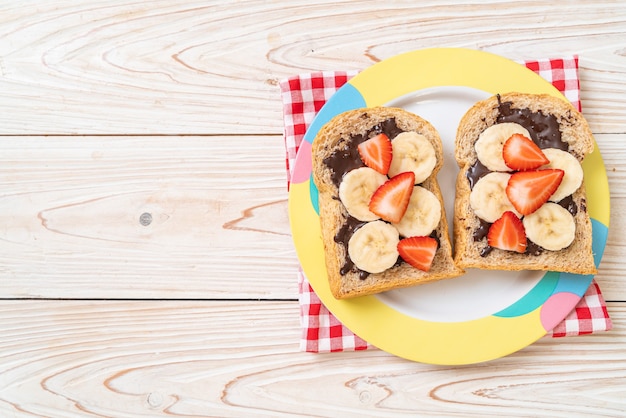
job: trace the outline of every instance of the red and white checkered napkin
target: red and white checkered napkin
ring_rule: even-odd
[[[280,82],[283,103],[284,131],[288,186],[290,181],[298,148],[306,131],[317,113],[331,96],[344,84],[359,72],[334,71],[336,72],[318,72],[291,77]],[[338,321],[319,300],[300,267],[298,272],[299,292],[302,331],[301,340],[301,350],[311,352],[331,352],[361,350],[373,347],[354,334]],[[580,335],[609,330],[612,326],[601,291],[594,279],[591,286],[575,308],[550,334],[554,337]],[[553,84],[580,112],[581,108],[577,57],[573,56],[557,59],[547,59],[521,62],[526,66]]]

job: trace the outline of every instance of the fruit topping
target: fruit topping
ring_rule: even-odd
[[[569,152],[554,148],[543,149],[544,153],[549,160],[549,164],[541,168],[554,168],[563,170],[565,174],[561,183],[556,192],[548,199],[553,202],[558,202],[568,196],[573,194],[582,184],[584,175],[583,169],[579,161],[571,154]]]
[[[358,228],[351,237],[348,243],[348,253],[350,258],[356,267],[364,271],[371,273],[378,273],[386,270],[392,267],[397,261],[399,255],[397,247],[399,240],[399,235],[396,229],[391,225],[378,219],[377,221],[369,222]]]
[[[550,161],[538,146],[529,138],[521,134],[514,134],[504,143],[503,150],[503,158],[507,166],[514,170],[523,171],[536,169],[550,162]]]
[[[476,216],[485,221],[491,223],[501,217],[504,212],[509,211],[516,211],[506,194],[506,190],[511,174],[502,172],[491,172],[478,180],[470,194],[470,205]]]
[[[339,198],[349,214],[353,217],[361,221],[371,221],[379,219],[379,216],[373,213],[369,209],[369,203],[375,191],[388,180],[387,176],[380,173],[369,167],[360,167],[349,172],[344,176],[339,187]]]
[[[493,125],[484,130],[480,135],[474,146],[479,160],[485,167],[492,171],[508,171],[512,170],[506,164],[503,157],[503,147],[505,142],[514,134],[521,134],[530,138],[530,133],[522,126],[516,123],[507,122]]]
[[[487,236],[489,246],[504,250],[514,251],[520,253],[524,253],[527,245],[527,240],[523,223],[513,212],[507,211],[490,226]]]
[[[400,222],[392,224],[398,229],[400,235],[405,237],[416,236],[428,236],[437,227],[440,222],[442,213],[441,204],[435,194],[421,186],[414,186],[407,209]]]
[[[415,236],[400,240],[397,246],[398,252],[404,261],[416,268],[426,272],[430,270],[438,245],[437,240],[431,237],[423,236]]]
[[[424,136],[415,132],[408,131],[401,133],[394,138],[392,142],[393,155],[391,164],[388,174],[391,178],[403,172],[412,171],[415,176],[415,184],[421,183],[430,176],[437,163],[437,159],[435,149],[429,140]]]
[[[572,243],[575,237],[576,228],[574,219],[568,210],[556,203],[548,202],[532,214],[524,217],[523,224],[528,238],[536,244],[547,250],[553,251],[557,251],[567,247]]]
[[[391,141],[386,134],[380,133],[358,145],[358,151],[362,161],[369,167],[382,174],[387,174],[391,163],[393,154]]]
[[[550,147],[540,146],[531,139],[528,131],[518,123],[504,122],[490,126],[482,132],[474,145],[479,164],[488,173],[475,178],[468,177],[472,186],[469,200],[470,206],[478,218],[489,226],[487,236],[489,247],[524,253],[528,244],[542,249],[557,251],[570,245],[574,240],[576,227],[572,212],[553,202],[559,202],[563,205],[564,199],[572,200],[571,196],[579,189],[583,181],[583,169],[577,158],[559,146],[560,140],[555,144],[551,142]]]
[[[519,171],[512,174],[508,182],[506,189],[506,194],[509,200],[518,212],[524,215],[531,214],[549,200],[551,196],[558,188],[564,176],[564,171],[560,169],[540,169],[542,170],[524,171]]]
[[[400,222],[406,211],[408,206],[415,182],[415,176],[413,172],[405,172],[397,175],[388,180],[375,191],[369,203],[369,210],[379,216],[386,221],[394,223]]]

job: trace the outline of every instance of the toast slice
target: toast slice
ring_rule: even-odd
[[[436,179],[437,173],[443,164],[441,140],[435,128],[423,118],[399,108],[376,107],[352,110],[338,115],[321,128],[314,141],[312,148],[313,179],[319,193],[319,211],[326,266],[331,291],[335,298],[342,299],[378,293],[393,289],[412,286],[458,276],[464,273],[453,262],[449,232],[441,192]],[[427,272],[411,265],[396,253],[394,260],[395,243],[390,245],[385,256],[370,257],[369,262],[378,266],[386,257],[392,265],[381,271],[367,271],[362,269],[363,241],[359,244],[362,251],[357,251],[356,235],[375,224],[400,240],[407,237],[399,233],[398,228],[407,234],[417,230],[399,226],[400,223],[413,223],[413,209],[408,209],[401,221],[396,223],[382,219],[370,218],[364,220],[354,217],[354,205],[349,204],[345,196],[356,190],[347,188],[349,177],[355,175],[359,169],[368,168],[359,153],[358,144],[384,133],[391,141],[392,147],[395,139],[419,135],[431,151],[433,167],[425,179],[414,177],[415,189],[430,196],[430,205],[439,206],[440,212],[425,211],[428,217],[438,212],[432,231],[417,232],[429,236],[429,242],[436,241],[432,263]],[[378,173],[385,182],[403,168],[396,166],[386,174]],[[398,163],[397,150],[397,146],[394,150],[394,159]],[[345,181],[344,188],[340,194],[341,183]],[[397,205],[391,205],[394,211]],[[367,196],[366,201],[372,200]]]
[[[458,267],[503,270],[536,270],[568,272],[578,274],[596,274],[592,250],[592,228],[588,212],[581,163],[594,148],[594,140],[588,124],[580,113],[564,100],[547,95],[525,94],[513,92],[494,96],[479,102],[469,109],[460,121],[455,142],[455,158],[460,168],[456,184],[454,224],[454,258]],[[488,151],[497,142],[496,137],[503,143],[520,125],[525,129],[532,140],[551,162],[529,170],[532,174],[515,174],[521,171],[514,160],[532,159],[526,152],[513,146],[514,140],[495,151]],[[522,253],[501,244],[515,234],[503,230],[511,231],[513,222],[499,221],[497,227],[493,208],[505,205],[501,210],[513,211],[521,221],[526,237]],[[553,188],[546,185],[551,181],[541,179],[541,188],[535,177],[545,179],[554,174],[545,169],[562,169],[564,174],[556,192],[536,210],[530,204],[538,205]],[[489,188],[499,188],[493,184],[507,185],[503,196],[499,191],[489,198]],[[499,167],[498,152],[503,161],[505,153],[511,167]],[[529,192],[517,186],[524,183],[535,188]]]

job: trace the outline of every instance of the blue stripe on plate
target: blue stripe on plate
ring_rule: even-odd
[[[346,83],[335,93],[331,97],[322,108],[309,127],[304,137],[305,141],[312,143],[320,128],[335,116],[346,111],[359,108],[366,106],[366,102],[360,92],[353,86],[349,83]]]
[[[510,306],[494,314],[494,316],[505,317],[513,317],[523,315],[532,311],[540,306],[553,294],[564,292],[575,294],[582,297],[588,288],[593,278],[593,275],[582,275],[567,273],[548,272],[534,288],[519,300]],[[591,219],[593,235],[592,238],[592,249],[596,266],[598,266],[603,255],[608,235],[608,227],[598,221]]]

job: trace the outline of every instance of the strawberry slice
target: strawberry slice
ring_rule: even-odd
[[[538,146],[530,139],[521,134],[514,134],[504,143],[503,150],[503,158],[507,166],[512,169],[522,171],[536,169],[550,162],[549,160]]]
[[[506,194],[510,201],[517,211],[523,215],[531,214],[544,204],[557,189],[561,183],[564,175],[564,171],[559,169],[541,169],[543,170],[519,171],[512,174],[508,182],[506,189]]]
[[[400,240],[397,246],[398,251],[403,260],[414,267],[424,271],[429,271],[438,247],[437,241],[433,237],[419,236],[415,236]]]
[[[414,186],[415,176],[413,172],[403,172],[391,178],[384,183],[374,192],[369,203],[369,210],[389,222],[396,223],[400,221],[406,212]]]
[[[369,167],[383,174],[387,175],[392,159],[392,143],[385,133],[381,133],[359,144],[357,148],[363,162]]]
[[[527,245],[527,240],[524,227],[522,222],[512,211],[505,211],[503,215],[490,226],[487,237],[489,246],[504,250],[514,251],[520,253],[524,253]]]

